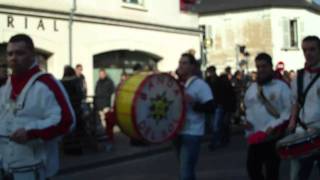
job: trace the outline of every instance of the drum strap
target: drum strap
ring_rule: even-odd
[[[277,110],[270,102],[266,97],[263,92],[263,88],[262,86],[258,86],[258,96],[262,103],[265,107],[268,112],[275,118],[279,118],[280,117],[280,113]]]
[[[298,103],[300,107],[300,109],[303,108],[303,107],[305,103],[305,99],[308,92],[312,86],[320,76],[320,73],[316,73],[318,74],[313,78],[304,91],[303,92],[304,83],[303,85],[304,73],[304,69],[299,69],[297,73],[297,87]],[[303,129],[307,129],[307,128],[306,124],[301,121],[299,117],[298,117],[297,120],[297,121],[301,126]],[[299,113],[297,113],[297,117],[298,115],[299,116]]]

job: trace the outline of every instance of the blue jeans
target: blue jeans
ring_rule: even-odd
[[[292,166],[294,165],[292,164],[291,169],[292,167],[291,174],[291,179],[294,180],[308,180],[313,169],[314,164],[317,160],[317,164],[319,172],[320,172],[320,156],[319,154],[308,157],[299,159],[300,160],[294,160],[296,161],[292,163],[297,163],[298,164],[295,164],[296,167]]]
[[[180,170],[179,175],[180,173],[180,180],[196,180],[195,169],[198,160],[200,149],[202,136],[192,135],[179,135],[175,141],[174,143],[176,148],[179,161]]]
[[[217,147],[221,145],[222,131],[221,128],[222,128],[222,124],[224,116],[224,111],[222,107],[216,107],[215,111],[211,118],[211,122],[212,134],[211,142],[210,142],[212,147]]]

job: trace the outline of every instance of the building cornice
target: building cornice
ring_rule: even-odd
[[[198,28],[181,27],[159,24],[144,22],[137,21],[124,19],[107,17],[103,16],[92,15],[80,13],[75,13],[73,19],[74,22],[78,22],[96,24],[112,25],[115,26],[126,27],[136,29],[150,30],[164,32],[180,34],[184,34],[188,35],[199,36],[201,32]],[[32,8],[26,7],[22,7],[6,5],[0,5],[0,13],[4,14],[19,15],[32,17],[36,17],[52,19],[56,19],[64,21],[69,21],[70,12],[64,11],[60,11],[45,9]]]
[[[272,5],[267,5],[263,6],[255,7],[237,8],[231,8],[227,10],[220,10],[204,12],[200,12],[199,15],[200,17],[203,16],[220,15],[218,14],[232,13],[243,12],[256,11],[264,9],[272,9],[276,8],[291,9],[303,9],[311,12],[316,14],[320,14],[320,12],[318,8],[316,8],[313,6],[304,7],[292,5],[293,6],[286,5],[288,6]]]

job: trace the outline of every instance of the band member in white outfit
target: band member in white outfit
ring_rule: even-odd
[[[247,130],[246,131],[249,144],[247,160],[247,169],[250,180],[278,180],[279,172],[280,159],[276,153],[275,144],[277,139],[275,135],[276,128],[283,124],[283,123],[289,119],[292,106],[292,97],[290,88],[286,83],[279,79],[275,79],[274,74],[271,56],[265,53],[261,53],[256,56],[255,61],[257,72],[257,82],[252,83],[246,92],[244,101],[246,109],[246,126]]]
[[[60,83],[50,74],[41,72],[35,61],[35,50],[32,39],[28,36],[24,34],[19,34],[10,38],[7,48],[7,58],[8,64],[12,71],[12,75],[8,79],[1,92],[0,99],[0,154],[2,165],[2,173],[1,177],[17,180],[43,180],[52,176],[58,171],[58,141],[61,136],[69,132],[75,124],[75,119],[73,111],[64,89]]]
[[[294,106],[294,110],[291,117],[289,125],[289,130],[295,130],[296,134],[305,131],[303,128],[304,124],[307,131],[315,131],[313,126],[320,123],[320,80],[319,76],[320,72],[320,39],[316,36],[308,36],[303,39],[302,43],[302,47],[305,59],[305,65],[304,69],[299,70],[296,79],[293,79],[291,85],[296,104]],[[313,155],[308,157],[297,160],[292,160],[291,179],[294,180],[308,180],[310,175],[313,168],[314,163],[316,162],[320,173],[320,155]],[[301,92],[306,95],[300,94],[300,92],[298,96],[298,86],[301,86]],[[299,85],[297,79],[301,76],[302,83]],[[298,117],[302,123],[297,123]],[[306,89],[308,89],[306,94],[305,93]],[[310,88],[306,87],[310,86]]]

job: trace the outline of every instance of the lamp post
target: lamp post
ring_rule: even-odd
[[[73,25],[73,20],[76,9],[77,9],[76,4],[76,0],[73,0],[72,9],[71,7],[69,18],[69,65],[72,66],[73,54],[73,27],[72,29]]]
[[[240,50],[239,52],[240,46],[239,44],[236,44],[235,48],[236,58],[236,63],[235,66],[237,71],[239,68],[239,58]]]

